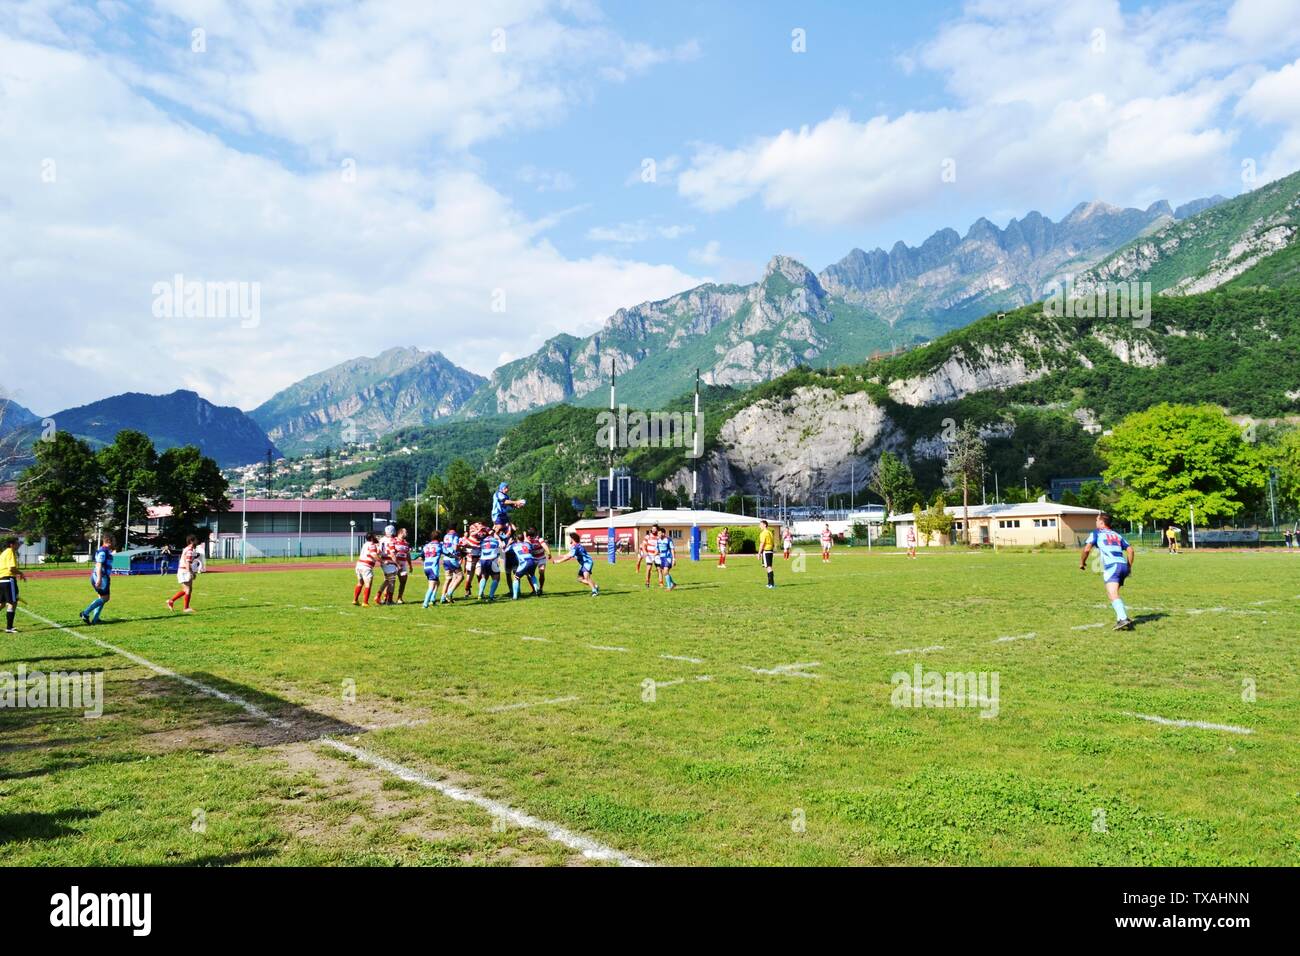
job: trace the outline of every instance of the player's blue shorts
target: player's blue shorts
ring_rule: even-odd
[[[424,566],[424,572],[429,580],[436,581],[440,578],[440,570],[438,564],[435,562],[431,564],[426,563]]]
[[[484,577],[493,575],[499,573],[498,564],[497,559],[492,558],[486,559],[480,558],[478,565],[478,571],[479,575]]]
[[[442,564],[445,569],[450,572],[455,572],[461,570],[461,565],[459,561],[455,559],[448,559],[444,558]]]
[[[517,578],[523,578],[533,573],[536,568],[536,565],[532,558],[520,562],[515,569],[514,573]]]
[[[101,596],[106,597],[110,595],[111,579],[111,575],[105,575],[102,580],[102,585],[97,587],[95,584],[93,576],[89,579],[93,589]]]
[[[1122,587],[1123,583],[1130,573],[1130,566],[1126,563],[1122,563],[1114,565],[1103,571],[1103,583],[1116,583]]]
[[[580,562],[578,569],[578,578],[580,579],[585,575],[590,575],[594,567],[594,562]]]

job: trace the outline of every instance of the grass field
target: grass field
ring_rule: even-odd
[[[104,670],[104,716],[94,719],[61,709],[0,709],[0,840],[5,864],[564,864],[590,862],[579,850],[493,810],[509,806],[645,862],[664,864],[1300,864],[1300,557],[1288,554],[1141,553],[1126,595],[1139,629],[1117,634],[1097,574],[1078,572],[1076,553],[931,553],[911,562],[895,553],[851,550],[797,572],[778,560],[778,590],[767,592],[754,557],[681,566],[677,592],[643,591],[628,563],[596,565],[601,597],[588,598],[569,564],[554,568],[546,598],[421,610],[422,580],[402,607],[352,609],[350,571],[206,574],[198,583],[195,614],[183,617],[162,607],[175,579],[116,579],[102,626],[82,628],[75,614],[92,596],[84,579],[30,580],[23,589],[27,609],[76,633],[19,614],[19,635],[0,635],[0,670]],[[924,670],[997,673],[996,706],[893,707],[893,674]],[[269,722],[146,666],[144,660],[241,699],[277,719]],[[324,735],[422,774],[408,780],[319,742]],[[496,801],[486,809],[429,788],[426,778]],[[1137,715],[1231,726],[1248,732],[1155,723]],[[77,637],[80,633],[136,654],[136,661]]]

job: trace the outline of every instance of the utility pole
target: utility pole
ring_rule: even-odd
[[[445,497],[441,495],[433,495],[435,512],[435,531],[439,530],[439,522],[440,502]]]

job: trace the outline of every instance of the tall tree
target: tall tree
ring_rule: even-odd
[[[883,451],[871,472],[868,483],[868,489],[884,500],[887,516],[894,513],[897,508],[903,506],[915,497],[916,493],[915,479],[907,463],[898,456],[888,451]]]
[[[103,503],[104,479],[99,460],[87,442],[66,432],[56,431],[48,438],[34,443],[35,461],[18,479],[19,531],[28,538],[45,537],[50,554],[61,556],[71,552],[93,533]]]
[[[467,522],[490,520],[491,498],[495,488],[471,465],[463,459],[458,458],[449,464],[444,475],[431,477],[426,486],[423,505],[427,502],[431,516],[434,496],[441,496],[439,523],[441,527],[455,526],[458,530]]]
[[[1097,449],[1108,464],[1103,477],[1120,491],[1113,508],[1118,517],[1133,521],[1186,520],[1192,507],[1199,519],[1226,518],[1239,514],[1249,501],[1258,500],[1268,478],[1265,453],[1245,439],[1240,428],[1215,405],[1190,406],[1163,403],[1127,416],[1111,433],[1100,438]]]
[[[980,480],[986,458],[986,444],[976,425],[968,419],[957,430],[948,447],[948,456],[944,468],[944,478],[952,487],[960,489],[962,495],[963,513],[962,537],[967,545],[970,541],[969,502],[969,488]]]
[[[110,526],[124,530],[118,538],[119,543],[124,540],[128,514],[139,520],[144,520],[146,505],[144,499],[152,497],[156,490],[158,457],[152,441],[146,434],[135,430],[125,429],[118,432],[113,443],[100,449],[98,457],[105,481],[105,492],[110,501],[109,512]]]
[[[199,520],[209,514],[226,512],[232,505],[227,495],[228,483],[214,460],[205,456],[194,445],[168,449],[159,456],[157,470],[157,497],[159,502],[172,508],[172,516],[167,526],[166,537],[175,544],[182,542],[185,536],[197,530]]]
[[[1278,471],[1277,492],[1279,503],[1285,508],[1300,510],[1300,429],[1294,429],[1282,435],[1279,441],[1269,451],[1270,459]]]

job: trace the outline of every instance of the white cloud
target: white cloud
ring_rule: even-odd
[[[1246,37],[1267,22],[1276,37],[1293,34],[1275,0],[1242,0],[1216,24],[1213,5],[1195,2],[1125,13],[1114,0],[1062,4],[1053,0],[974,0],[929,43],[897,59],[904,72],[917,64],[942,76],[954,102],[951,107],[857,120],[842,111],[813,125],[783,131],[731,147],[702,145],[676,180],[679,193],[700,208],[714,213],[754,198],[794,223],[823,226],[867,224],[928,207],[942,213],[961,197],[986,207],[1050,205],[1092,196],[1133,203],[1183,195],[1225,181],[1238,164],[1233,152],[1240,131],[1231,124],[1233,102],[1260,71]],[[1290,77],[1277,75],[1271,88],[1256,80],[1256,117],[1277,113],[1296,96]]]
[[[671,240],[677,239],[694,231],[694,226],[687,224],[661,225],[643,219],[635,221],[620,223],[614,226],[596,226],[589,229],[586,235],[591,241],[631,244],[643,242],[656,237]]]
[[[339,360],[405,343],[441,349],[453,360],[486,374],[500,353],[523,354],[558,332],[593,328],[621,305],[670,295],[699,281],[676,269],[606,255],[568,259],[546,239],[547,220],[525,218],[470,165],[444,162],[421,172],[379,160],[358,162],[353,183],[334,162],[313,173],[290,170],[269,158],[237,151],[216,136],[178,122],[129,87],[103,58],[0,37],[0,260],[0,297],[12,322],[0,377],[39,411],[47,412],[128,389],[155,392],[190,386],[215,401],[251,407],[284,385]],[[262,322],[254,329],[223,319],[159,321],[151,315],[152,286],[179,273],[192,280],[260,282]],[[55,182],[42,182],[43,160],[54,160]]]

